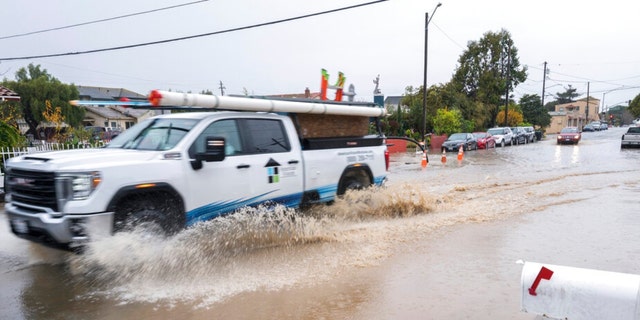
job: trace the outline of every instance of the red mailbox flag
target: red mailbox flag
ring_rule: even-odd
[[[553,271],[543,266],[540,271],[531,287],[528,289],[530,294],[531,295],[536,296],[536,290],[541,280],[541,279],[550,280],[553,274]]]

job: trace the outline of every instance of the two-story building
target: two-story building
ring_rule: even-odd
[[[554,111],[548,112],[551,116],[551,123],[546,129],[546,133],[558,133],[563,127],[577,127],[581,129],[585,125],[591,122],[600,120],[599,115],[599,110],[600,100],[592,97],[587,97],[572,102],[556,105]]]

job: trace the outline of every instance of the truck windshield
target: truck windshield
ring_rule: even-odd
[[[130,128],[111,141],[105,148],[117,148],[147,150],[167,150],[171,149],[194,127],[198,120],[194,119],[159,118],[155,119],[148,119]]]

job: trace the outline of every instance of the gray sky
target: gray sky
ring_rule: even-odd
[[[345,73],[347,86],[354,83],[358,101],[373,101],[374,79],[380,74],[380,89],[384,95],[402,95],[407,86],[421,87],[423,81],[425,12],[432,13],[438,1],[426,0],[391,0],[354,9],[269,26],[151,46],[81,55],[0,62],[0,74],[11,80],[19,68],[32,63],[40,65],[61,81],[79,85],[127,88],[143,94],[155,89],[199,92],[206,89],[219,93],[219,81],[224,83],[226,94],[261,94],[301,93],[306,87],[319,92],[322,67],[328,70],[331,85],[336,81],[339,70]],[[593,1],[441,0],[442,6],[437,9],[429,26],[428,86],[449,81],[468,42],[481,39],[487,31],[509,30],[519,51],[520,63],[529,67],[528,81],[515,89],[517,99],[524,94],[542,94],[543,62],[548,62],[547,93],[555,94],[571,84],[584,98],[588,82],[590,95],[604,101],[605,107],[625,103],[640,93],[640,25],[637,21],[640,2],[627,0]],[[294,17],[369,2],[365,0],[294,1],[290,0],[211,0],[167,10],[110,21],[26,36],[0,39],[0,58],[7,58],[83,51],[135,44],[202,34]],[[71,25],[188,3],[196,0],[77,1],[61,0],[22,0],[1,6],[7,8],[0,23],[0,37]],[[554,99],[547,95],[545,102]]]

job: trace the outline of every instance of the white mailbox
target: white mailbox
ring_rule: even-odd
[[[586,269],[530,262],[525,262],[523,267],[521,280],[522,302],[522,311],[557,319],[613,319],[617,320],[636,319],[640,320],[640,275]]]

